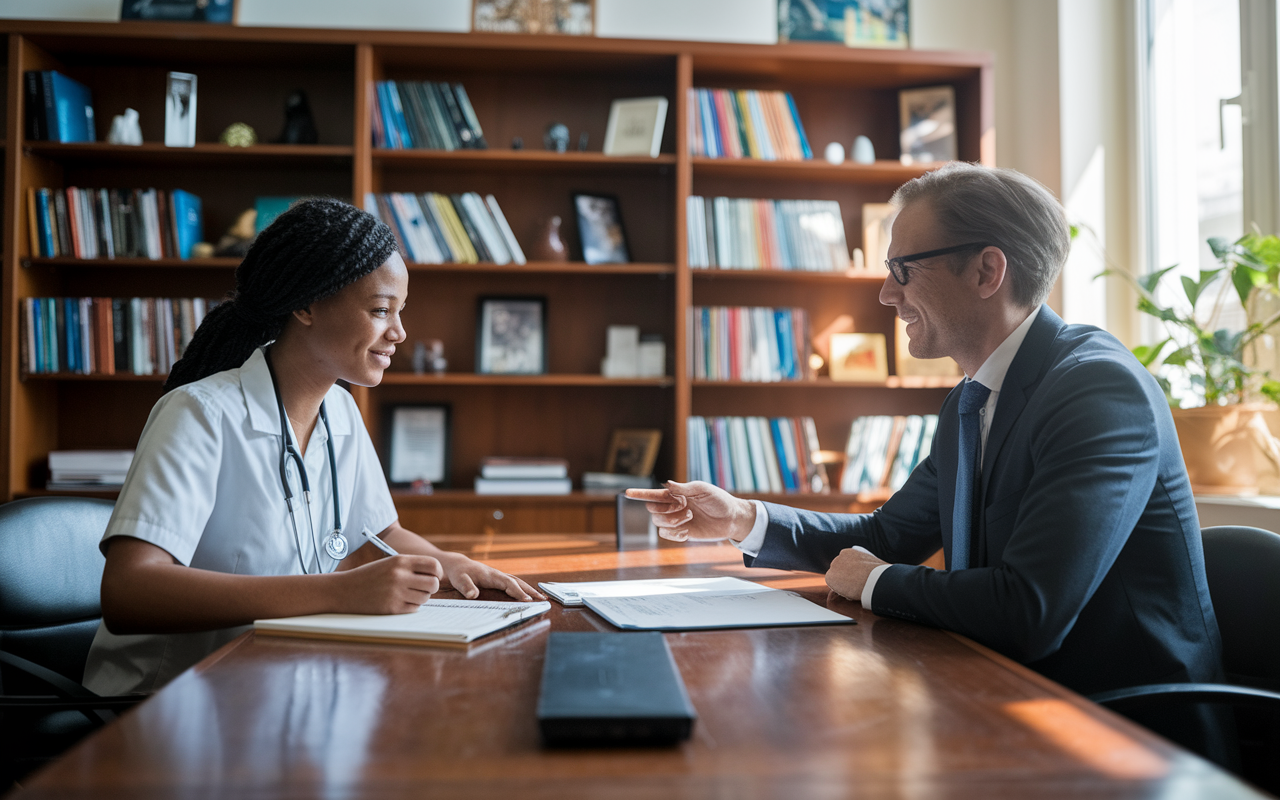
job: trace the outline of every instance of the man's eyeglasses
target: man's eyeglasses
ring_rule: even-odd
[[[909,278],[909,271],[907,264],[938,256],[950,254],[968,250],[988,247],[993,245],[983,242],[975,242],[887,259],[884,263],[886,267],[900,285],[907,285]]]

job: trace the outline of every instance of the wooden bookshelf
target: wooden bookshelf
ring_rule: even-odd
[[[451,486],[429,495],[393,494],[406,524],[425,533],[613,531],[614,498],[581,492],[555,497],[480,497],[469,490],[481,458],[490,455],[560,456],[568,459],[572,478],[603,467],[610,436],[616,428],[657,428],[663,433],[657,478],[686,477],[688,415],[814,416],[823,448],[842,450],[854,416],[934,412],[955,380],[890,377],[881,383],[837,383],[827,379],[782,383],[693,381],[687,362],[687,310],[694,305],[803,306],[817,330],[841,314],[853,314],[858,330],[884,332],[893,348],[893,313],[876,300],[884,272],[831,273],[688,268],[684,203],[688,195],[839,200],[849,246],[860,245],[862,203],[886,201],[897,186],[931,168],[897,161],[899,89],[947,83],[955,88],[961,159],[994,163],[992,63],[989,54],[862,50],[811,44],[769,46],[476,34],[252,28],[180,24],[7,21],[0,100],[4,105],[3,287],[0,392],[0,492],[5,498],[43,496],[46,454],[55,449],[134,446],[164,376],[24,375],[19,365],[21,299],[50,296],[219,297],[232,287],[237,259],[77,259],[32,257],[25,201],[27,187],[151,187],[192,191],[204,202],[206,240],[215,241],[258,196],[328,195],[360,201],[371,191],[494,193],[527,254],[551,215],[560,215],[570,261],[515,264],[411,264],[407,333],[380,387],[352,390],[375,443],[385,447],[384,414],[391,405],[445,403],[452,411]],[[693,86],[791,91],[813,149],[867,135],[881,158],[871,165],[711,159],[688,156],[686,96]],[[491,149],[453,152],[372,148],[368,109],[374,80],[452,80],[465,84]],[[145,144],[137,147],[24,141],[23,72],[56,68],[92,88],[99,140],[124,107],[139,109]],[[476,302],[484,295],[538,295],[548,299],[548,375],[514,376],[475,375]],[[618,196],[633,264],[589,265],[581,260],[570,197],[575,190]],[[618,157],[600,153],[612,99],[664,95],[670,104],[659,157]],[[599,376],[608,324],[637,324],[645,334],[661,334],[667,346],[667,377],[621,380]],[[198,145],[189,149],[163,146],[164,74],[172,69],[199,75]],[[274,144],[287,94],[306,90],[321,135],[317,145]],[[828,511],[870,510],[884,497],[831,495],[758,496]],[[442,376],[412,374],[412,340],[442,340],[450,370]],[[553,120],[570,126],[572,148],[585,131],[587,151],[547,152],[541,135]],[[232,121],[254,126],[262,145],[233,149],[216,141]]]

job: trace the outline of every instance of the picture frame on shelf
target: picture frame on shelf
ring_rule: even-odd
[[[668,100],[664,96],[616,100],[612,102],[606,130],[603,151],[607,156],[648,156],[655,159],[660,153],[661,142],[668,110]]]
[[[172,147],[193,147],[196,142],[197,78],[194,74],[170,71],[167,75],[167,83],[165,105],[165,145]]]
[[[231,25],[234,19],[235,0],[121,0],[121,20],[140,20],[178,22],[194,22]]]
[[[900,132],[901,162],[907,165],[956,160],[958,151],[956,128],[955,90],[951,85],[938,86],[901,90],[899,94],[900,108]]]
[[[385,407],[383,415],[383,428],[385,432],[386,472],[389,485],[396,489],[428,485],[432,487],[448,486],[450,481],[451,407],[447,404],[418,403],[414,404],[396,404]]]
[[[831,335],[831,357],[829,363],[830,376],[833,381],[844,382],[876,382],[886,380],[888,376],[887,367],[886,336],[879,333],[839,333]]]
[[[791,41],[840,42],[849,47],[870,47],[894,49],[905,49],[909,47],[909,28],[910,16],[908,0],[794,0],[778,0],[778,36],[780,44]]]
[[[590,36],[595,35],[594,20],[595,0],[472,0],[472,32]]]
[[[619,263],[629,263],[631,259],[621,218],[617,196],[586,193],[573,193],[573,200],[584,263],[592,265]]]
[[[613,432],[606,461],[605,472],[615,474],[629,474],[643,477],[652,475],[662,438],[662,431],[655,429],[618,429]]]
[[[483,296],[478,299],[476,345],[476,372],[480,374],[501,375],[528,375],[547,374],[546,298],[538,296]]]

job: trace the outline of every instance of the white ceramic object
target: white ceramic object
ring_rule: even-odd
[[[127,145],[141,145],[143,140],[139,124],[139,115],[137,111],[131,108],[127,108],[124,114],[115,116],[108,135],[108,142],[112,144]]]
[[[831,142],[824,148],[824,157],[826,161],[834,165],[842,164],[845,159],[845,151],[843,145],[838,142]]]
[[[873,164],[876,160],[874,147],[869,138],[863,135],[859,135],[854,141],[852,148],[852,160],[857,163],[862,164]]]

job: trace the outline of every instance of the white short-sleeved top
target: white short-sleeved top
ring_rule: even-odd
[[[161,547],[184,566],[241,575],[291,575],[303,572],[280,476],[281,432],[279,410],[263,350],[256,350],[240,368],[227,370],[169,392],[153,407],[101,545],[114,536],[131,536]],[[381,533],[398,517],[373,444],[350,394],[336,385],[325,397],[329,428],[318,420],[303,458],[309,478],[314,541],[296,470],[289,468],[306,572],[331,571],[337,564],[323,549],[323,539],[333,527],[332,485],[326,441],[333,437],[343,529],[354,550],[362,527]],[[153,691],[246,629],[237,628],[187,634],[115,636],[100,624],[86,663],[85,686],[101,694]]]

